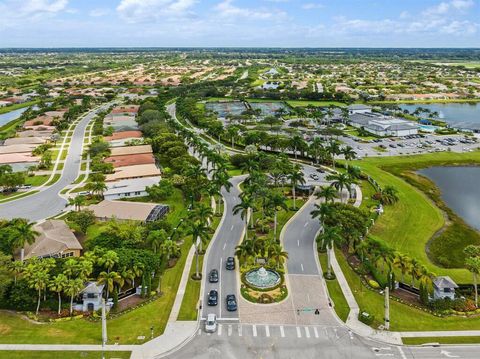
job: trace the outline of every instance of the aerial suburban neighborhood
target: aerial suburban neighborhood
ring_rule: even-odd
[[[264,359],[311,358],[476,359],[480,357],[480,189],[480,2],[473,0],[362,2],[217,0],[212,2],[175,0],[110,0],[97,3],[74,0],[0,0],[0,110],[0,359],[53,358],[160,358],[191,359],[223,358]]]

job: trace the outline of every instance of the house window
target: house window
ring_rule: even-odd
[[[88,293],[87,296],[87,298],[92,299],[96,298],[96,294],[94,293]]]
[[[141,192],[137,191],[136,193],[135,191],[135,195],[141,195]]]
[[[132,194],[128,193],[123,194],[126,196],[124,197],[128,197]]]
[[[61,256],[62,258],[71,257],[73,256],[73,252],[66,252],[68,253],[63,253]]]
[[[444,288],[444,293],[450,293],[451,292],[451,288]]]

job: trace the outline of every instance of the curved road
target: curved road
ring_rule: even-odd
[[[51,217],[60,213],[66,206],[67,200],[59,195],[62,190],[76,180],[79,174],[82,155],[83,142],[87,125],[97,113],[107,108],[111,103],[100,106],[101,107],[91,111],[81,119],[75,128],[72,136],[64,166],[60,179],[52,185],[43,188],[37,193],[15,200],[0,204],[0,218],[10,219],[15,218],[25,218],[31,221],[36,221]]]

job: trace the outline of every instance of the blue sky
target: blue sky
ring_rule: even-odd
[[[480,0],[263,0],[49,0],[0,0],[0,47],[78,47],[157,46],[161,47],[182,46],[213,47],[217,46],[270,47],[480,47]]]

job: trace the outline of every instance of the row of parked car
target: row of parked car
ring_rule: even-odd
[[[217,328],[217,319],[215,314],[208,314],[205,324],[205,331],[209,333],[215,332]],[[238,306],[235,294],[227,294],[225,299],[226,301],[226,307],[228,311],[236,311]],[[219,298],[218,297],[218,291],[215,289],[211,289],[209,293],[207,302],[208,306],[217,306]],[[209,273],[209,283],[219,283],[219,274],[217,269],[212,269]],[[225,263],[226,270],[235,270],[235,262],[234,257],[228,257]]]

